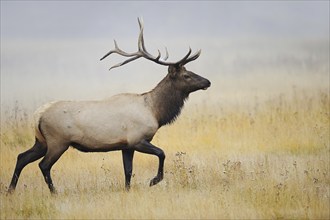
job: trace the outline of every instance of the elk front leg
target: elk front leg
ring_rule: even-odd
[[[125,179],[125,187],[127,191],[130,189],[130,184],[132,173],[133,166],[133,162],[134,150],[130,149],[124,149],[126,150],[122,150],[123,163],[124,167]]]
[[[153,178],[150,182],[150,186],[156,185],[158,183],[163,179],[163,170],[164,166],[165,154],[163,150],[159,148],[144,140],[137,145],[136,146],[135,150],[139,151],[140,152],[155,155],[159,158],[159,164],[157,176]]]

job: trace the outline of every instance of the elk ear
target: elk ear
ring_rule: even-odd
[[[169,73],[171,78],[174,78],[178,75],[179,71],[179,67],[175,65],[170,65],[168,68],[168,73]]]

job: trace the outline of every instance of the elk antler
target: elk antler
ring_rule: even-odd
[[[142,20],[138,17],[139,28],[140,26],[140,32],[138,40],[138,51],[133,53],[129,53],[125,52],[119,48],[117,43],[115,39],[114,41],[115,47],[116,48],[110,51],[99,60],[101,60],[114,53],[127,57],[131,57],[130,58],[124,61],[113,66],[108,70],[118,67],[140,58],[142,57],[152,61],[159,64],[167,66],[172,65],[184,65],[191,61],[195,60],[196,59],[200,56],[201,50],[198,51],[190,57],[191,52],[191,48],[189,48],[189,50],[187,54],[180,61],[176,62],[166,62],[169,56],[166,46],[165,48],[166,52],[166,57],[162,60],[160,60],[161,56],[161,53],[158,49],[158,53],[157,57],[154,56],[149,53],[146,49],[144,41],[143,32],[143,24]]]

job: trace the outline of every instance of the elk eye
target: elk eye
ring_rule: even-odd
[[[185,79],[190,79],[191,77],[190,76],[186,74],[187,75],[183,75]]]

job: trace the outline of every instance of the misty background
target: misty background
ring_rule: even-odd
[[[126,59],[114,54],[102,61],[98,60],[110,50],[114,48],[113,39],[117,40],[120,48],[128,52],[136,52],[139,31],[137,17],[142,17],[144,22],[144,34],[146,46],[149,52],[156,55],[159,48],[165,56],[164,46],[168,48],[170,61],[179,60],[187,53],[189,46],[195,51],[202,48],[202,54],[197,60],[188,64],[186,68],[211,80],[212,86],[207,90],[191,95],[192,102],[202,99],[218,102],[225,102],[248,93],[261,94],[265,91],[276,93],[285,91],[292,86],[311,88],[329,89],[329,1],[154,1],[1,1],[1,110],[11,109],[18,104],[32,111],[45,102],[64,99],[71,100],[103,99],[120,92],[142,93],[151,90],[167,74],[167,68],[146,60],[140,59],[121,67],[108,71],[111,66]]]

